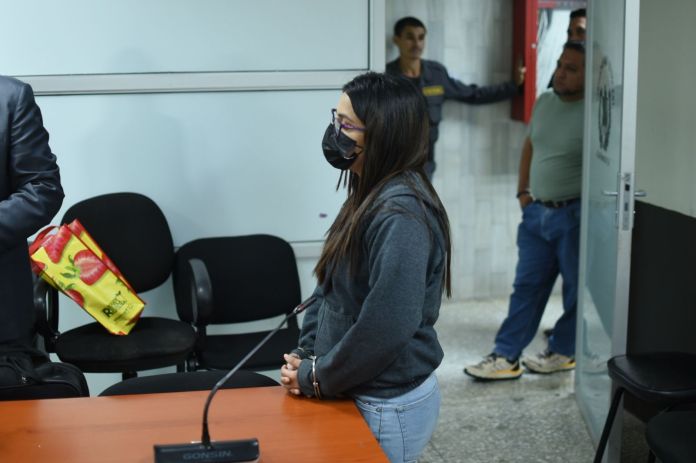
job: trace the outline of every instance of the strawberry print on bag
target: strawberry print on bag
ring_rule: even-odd
[[[107,266],[93,253],[89,250],[85,249],[77,253],[72,261],[74,266],[78,269],[79,278],[85,283],[91,286],[100,279],[100,277],[107,271]]]
[[[29,249],[32,266],[34,272],[79,305],[108,330],[111,334],[122,335],[128,334],[140,316],[145,304],[137,295],[123,275],[87,232],[79,221],[75,220],[69,224],[58,227],[56,233],[48,234],[57,227],[49,227],[39,233]]]

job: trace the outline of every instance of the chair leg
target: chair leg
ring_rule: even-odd
[[[656,459],[656,457],[654,453],[650,450],[649,449],[648,462],[649,463],[655,463]]]
[[[198,362],[194,356],[192,356],[187,359],[185,364],[186,366],[186,371],[193,372],[198,370],[199,368]]]
[[[610,408],[596,452],[594,460],[594,463],[601,463],[602,459],[609,437],[615,416],[617,412],[621,397],[623,393],[623,388],[619,387],[614,394]]]

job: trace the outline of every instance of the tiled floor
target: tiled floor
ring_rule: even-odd
[[[494,336],[507,311],[507,299],[487,300],[443,304],[437,328],[446,355],[437,373],[442,393],[442,403],[438,427],[419,463],[465,463],[560,462],[566,463],[591,462],[594,456],[594,448],[576,402],[574,391],[574,372],[567,372],[550,375],[537,375],[526,373],[518,380],[495,382],[478,382],[462,373],[464,366],[478,361],[491,350]],[[627,415],[624,422],[622,462],[646,461],[647,451],[643,438],[643,424]],[[561,297],[552,297],[541,324],[542,328],[550,328],[561,312]],[[531,354],[545,348],[545,340],[540,333],[526,351]]]
[[[477,361],[490,352],[495,333],[507,310],[507,299],[495,299],[443,305],[437,328],[446,355],[437,373],[442,393],[442,407],[437,430],[421,459],[420,463],[491,462],[501,463],[516,462],[584,462],[592,460],[594,449],[575,401],[572,372],[544,375],[525,374],[518,380],[495,382],[478,382],[463,374],[462,367]],[[542,322],[542,327],[551,327],[560,310],[560,300],[553,298]],[[546,347],[544,340],[540,334],[526,352],[533,353]]]

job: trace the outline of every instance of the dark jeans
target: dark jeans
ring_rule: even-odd
[[[517,240],[519,258],[507,317],[502,324],[496,337],[494,352],[511,359],[518,358],[523,350],[532,340],[536,333],[551,291],[559,272],[563,280],[563,313],[556,323],[549,341],[549,350],[568,356],[574,356],[578,285],[580,201],[577,200],[562,208],[550,208],[536,202],[532,203],[524,208],[522,222],[519,226]]]

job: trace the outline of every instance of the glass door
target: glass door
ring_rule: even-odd
[[[578,304],[577,368],[575,377],[577,401],[595,444],[599,439],[608,410],[612,388],[605,364],[611,356],[624,353],[626,344],[631,238],[634,196],[633,191],[636,114],[639,0],[596,0],[589,3],[588,16],[589,37],[586,59],[586,98],[584,146],[583,199],[580,251],[580,270]],[[610,441],[607,461],[617,461],[620,432],[616,432]]]

